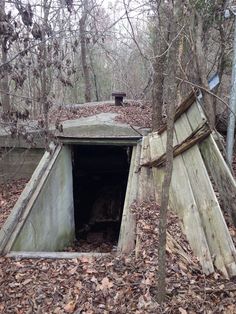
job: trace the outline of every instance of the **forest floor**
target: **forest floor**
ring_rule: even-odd
[[[29,313],[82,313],[86,314],[99,313],[134,313],[138,314],[151,313],[178,313],[182,314],[191,313],[236,313],[235,299],[236,295],[236,280],[225,280],[218,272],[208,277],[202,274],[200,265],[194,256],[180,228],[178,218],[170,213],[168,217],[168,230],[171,235],[181,246],[188,258],[184,257],[167,244],[167,296],[166,303],[161,307],[157,302],[157,269],[158,227],[159,207],[152,203],[143,203],[141,204],[133,204],[133,210],[137,218],[140,241],[140,252],[137,258],[132,254],[128,256],[120,256],[113,253],[107,256],[96,258],[83,257],[78,259],[66,260],[32,259],[17,259],[0,257],[0,313],[22,314]],[[8,207],[13,206],[21,187],[24,187],[25,182],[21,181],[8,187]]]
[[[208,276],[203,275],[199,264],[192,252],[181,230],[177,217],[169,213],[168,220],[168,230],[171,235],[180,245],[189,258],[185,259],[173,249],[167,246],[167,296],[166,303],[161,306],[157,303],[157,283],[158,227],[159,207],[153,203],[134,204],[133,209],[136,214],[141,242],[140,253],[137,259],[134,254],[127,256],[120,256],[113,253],[107,256],[96,258],[83,257],[79,259],[65,260],[33,259],[17,259],[0,257],[0,313],[22,314],[29,313],[47,314],[47,313],[108,314],[137,313],[135,314],[156,313],[190,314],[199,313],[236,313],[236,279],[226,280],[218,273]],[[51,122],[90,116],[102,112],[115,112],[119,113],[118,121],[128,123],[136,126],[147,127],[151,126],[151,114],[150,107],[145,107],[141,104],[127,105],[118,107],[106,104],[77,109],[62,109],[56,114],[51,110]],[[4,223],[25,185],[27,180],[16,180],[9,184],[0,186],[0,228]],[[236,242],[236,229],[230,226],[230,233]],[[236,155],[234,161],[234,169],[236,175]]]

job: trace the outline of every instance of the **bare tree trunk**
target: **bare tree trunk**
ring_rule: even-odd
[[[153,33],[153,37],[152,46],[154,54],[154,60],[152,65],[153,67],[153,79],[152,102],[152,128],[154,132],[161,126],[162,122],[162,116],[164,87],[165,72],[168,44],[169,29],[170,23],[168,18],[168,4],[162,3],[163,8],[159,7],[162,12],[157,12],[156,17]]]
[[[93,57],[91,53],[90,55],[90,63],[93,76],[94,86],[95,91],[96,101],[99,101],[99,92],[98,88],[97,77],[95,71],[93,60]]]
[[[44,20],[43,26],[42,43],[42,55],[43,67],[41,75],[41,106],[43,110],[44,122],[45,142],[45,147],[48,151],[49,149],[48,135],[49,133],[49,116],[48,118],[49,104],[48,99],[49,89],[47,85],[48,83],[46,65],[47,67],[47,49],[45,40],[46,36],[46,31],[48,20],[49,14],[49,10],[51,3],[51,1],[48,2],[48,0],[44,0],[43,4]]]
[[[203,35],[203,21],[201,16],[196,10],[195,14],[196,18],[196,32],[195,51],[195,55],[198,73],[199,75],[200,82],[203,88],[208,89],[207,68],[207,59],[204,53],[204,49],[202,41]],[[203,100],[210,126],[214,129],[215,123],[215,113],[212,96],[206,92],[202,91],[203,95]]]
[[[85,100],[86,102],[90,102],[91,100],[91,88],[89,71],[89,67],[87,61],[87,56],[88,52],[86,40],[86,29],[87,11],[88,9],[87,0],[85,0],[83,7],[84,5],[82,16],[79,22],[80,31],[81,51],[81,59],[83,71],[85,87]]]
[[[161,126],[162,122],[162,118],[163,98],[164,80],[164,76],[165,62],[166,56],[164,53],[164,55],[158,58],[154,58],[156,59],[153,64],[153,80],[152,101],[152,130],[155,131]]]
[[[177,71],[176,52],[179,46],[179,38],[175,39],[177,33],[178,33],[180,18],[179,19],[181,5],[180,0],[175,1],[174,7],[170,10],[170,19],[172,22],[170,28],[170,40],[171,46],[169,46],[168,65],[167,72],[170,82],[167,89],[168,99],[169,99],[167,109],[167,131],[166,154],[166,159],[165,174],[162,189],[160,210],[159,225],[159,237],[158,260],[158,302],[161,303],[165,301],[166,291],[166,238],[167,218],[167,214],[169,199],[169,193],[172,174],[173,162],[173,140],[174,126],[175,104],[177,93],[177,88],[176,75]]]
[[[3,70],[3,74],[2,72],[1,75],[2,78],[0,82],[0,87],[3,92],[1,94],[1,99],[3,110],[3,112],[7,112],[10,111],[10,95],[9,82],[9,78],[8,73],[6,68],[4,66]],[[3,33],[3,35],[1,37],[1,60],[2,64],[6,63],[7,61],[7,45],[6,38]],[[3,21],[4,21],[5,13],[5,0],[2,0],[0,3],[0,22]]]

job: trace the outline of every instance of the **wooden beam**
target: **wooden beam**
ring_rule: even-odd
[[[135,246],[136,234],[135,235],[136,223],[135,218],[133,214],[130,209],[130,207],[137,197],[138,189],[139,172],[137,170],[139,166],[140,157],[141,151],[141,143],[137,143],[139,144],[133,148],[128,180],[124,205],[123,213],[122,218],[119,238],[118,245],[118,250],[124,253],[130,253],[134,250]]]
[[[236,251],[227,226],[217,199],[199,149],[197,145],[195,145],[183,154],[182,154],[194,196],[201,218],[202,223],[210,250],[212,256],[215,256],[214,261],[216,268],[222,272],[226,278],[236,276],[236,266],[235,262],[236,258]],[[189,122],[195,119],[195,115],[189,115],[183,114],[179,120],[176,123],[175,127],[178,140],[180,143],[192,129]],[[192,113],[192,106],[190,110]]]
[[[211,255],[203,228],[198,208],[195,200],[185,164],[182,155],[178,155],[173,162],[173,169],[171,183],[169,207],[176,213],[183,224],[182,227],[185,234],[196,257],[197,256],[201,264],[204,274],[210,274],[214,272],[214,268],[212,262]],[[166,131],[162,136],[154,135],[151,142],[151,154],[156,152],[155,150],[161,153],[165,152],[166,148]],[[164,175],[164,167],[159,168],[152,168],[154,176],[154,181],[159,191],[159,195],[161,195],[162,183]],[[177,138],[175,133],[174,136],[174,144],[177,144]]]
[[[138,194],[138,198],[137,198],[139,202],[150,200],[154,200],[153,174],[152,170],[147,167],[144,167],[140,168],[141,165],[147,163],[150,158],[150,145],[148,136],[144,136],[142,142],[142,146],[141,153],[139,170],[140,172],[139,181]]]
[[[173,151],[174,157],[179,156],[177,155],[181,154],[193,146],[201,142],[208,137],[211,132],[211,130],[206,121],[204,123],[195,129],[184,141],[179,144],[175,145]],[[166,161],[166,153],[165,153],[155,160],[141,164],[141,167],[159,167],[164,165]]]
[[[211,134],[208,138],[203,141],[200,145],[200,149],[203,159],[208,171],[213,179],[222,200],[224,209],[228,211],[234,225],[236,226],[236,182],[215,141]],[[204,114],[202,109],[200,105],[196,103],[196,105],[191,107],[191,108],[187,114],[190,124],[193,130],[200,122],[201,124],[204,119]]]
[[[174,120],[176,121],[181,115],[189,109],[196,99],[195,92],[191,92],[187,98],[180,104],[176,110],[175,116]],[[157,133],[160,135],[161,134],[167,129],[167,125],[166,124],[164,125],[158,129]]]
[[[204,160],[205,164],[215,183],[218,191],[222,200],[224,208],[229,214],[235,227],[236,227],[236,182],[234,178],[218,148],[212,136],[203,141],[200,146],[200,150]]]

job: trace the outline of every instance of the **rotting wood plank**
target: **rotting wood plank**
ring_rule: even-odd
[[[139,163],[141,151],[141,143],[139,143],[133,147],[131,162],[129,172],[129,176],[127,186],[125,199],[123,212],[119,238],[118,245],[118,250],[124,253],[130,253],[135,247],[135,239],[136,237],[135,232],[135,218],[130,209],[130,207],[135,200],[137,196],[138,184],[138,175],[139,177],[138,171],[134,171],[139,168]]]
[[[170,199],[169,204],[171,209],[175,211],[175,212],[183,223],[183,230],[196,257],[198,257],[204,273],[206,274],[210,274],[214,272],[214,269],[209,248],[201,221],[200,215],[197,206],[188,176],[188,175],[182,155],[178,155],[173,161],[173,167],[170,190]],[[166,137],[167,135],[166,132],[161,135],[162,146],[160,148],[161,152],[164,152],[166,149]],[[177,138],[174,132],[174,144],[178,143],[177,142]]]
[[[204,161],[208,171],[212,177],[214,182],[215,183],[224,207],[228,212],[235,226],[236,226],[236,182],[221,153],[212,135],[211,135],[200,144],[200,150]],[[204,118],[204,114],[202,109],[200,105],[197,103],[187,112],[187,116],[192,129],[197,125],[202,122]]]
[[[195,93],[193,90],[186,99],[180,104],[176,110],[175,114],[174,121],[177,121],[180,116],[185,112],[187,111],[190,106],[191,108],[191,106],[196,99]],[[161,134],[167,129],[167,125],[166,124],[164,125],[158,129],[157,133],[160,135]]]
[[[171,253],[175,252],[176,253],[185,261],[183,262],[187,262],[189,265],[191,267],[190,265],[194,263],[190,256],[186,253],[182,247],[174,237],[167,231],[167,237],[166,250]]]
[[[209,137],[211,138],[207,138],[204,142],[201,143],[200,148],[205,164],[215,183],[221,199],[222,199],[224,208],[228,211],[234,225],[236,228],[236,182],[234,178],[218,148],[212,136]]]
[[[45,152],[42,158],[34,172],[30,180],[27,184],[25,188],[18,199],[8,218],[0,231],[0,254],[7,251],[7,247],[9,250],[10,239],[15,238],[16,233],[16,229],[19,230],[24,222],[23,216],[28,215],[30,208],[29,203],[35,194],[39,187],[39,183],[41,179],[45,174],[46,169],[50,168],[50,164],[54,163],[59,154],[62,148],[59,145],[56,149],[54,145],[50,145],[51,149],[56,151],[52,152],[54,153]]]
[[[139,179],[138,196],[137,198],[139,202],[151,200],[151,201],[155,199],[154,198],[153,175],[152,170],[146,167],[139,167],[140,174],[139,175]],[[142,144],[140,160],[140,165],[145,164],[150,160],[150,147],[149,140],[148,136],[144,136],[146,137],[143,137]]]
[[[196,128],[187,138],[180,143],[175,145],[173,149],[173,156],[175,157],[181,154],[196,144],[201,142],[208,137],[211,132],[211,131],[207,123],[206,122]],[[164,152],[158,159],[149,161],[141,164],[142,167],[157,167],[162,166],[165,164],[166,160],[166,153]]]
[[[227,277],[231,277],[236,275],[236,267],[235,260],[236,254],[234,245],[231,238],[226,224],[216,197],[203,160],[198,147],[196,145],[187,151],[182,155],[185,163],[193,193],[201,216],[203,225],[208,243],[212,256],[214,256],[214,265]],[[178,141],[181,142],[186,136],[191,128],[186,114],[183,114],[176,123],[175,128]]]
[[[161,197],[162,185],[164,178],[164,168],[157,168],[153,167],[152,169],[153,177],[154,189],[155,199],[158,204],[162,203],[161,202]],[[162,152],[162,144],[160,135],[156,132],[148,135],[150,146],[150,152],[151,160],[157,159],[161,156]]]

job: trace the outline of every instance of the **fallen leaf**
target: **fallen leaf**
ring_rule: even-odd
[[[178,309],[181,314],[187,314],[187,311],[181,307],[178,308]]]
[[[107,290],[111,288],[112,286],[113,288],[113,283],[110,281],[109,280],[107,277],[104,277],[102,280],[101,284],[99,285],[98,285],[97,289],[100,290]]]
[[[76,302],[75,301],[71,301],[65,305],[64,308],[65,312],[68,313],[73,313],[75,309],[76,305]]]

